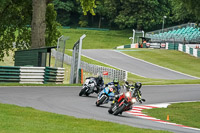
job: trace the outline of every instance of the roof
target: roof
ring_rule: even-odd
[[[48,46],[50,47],[46,47],[36,48],[23,50],[14,51],[16,52],[27,51],[36,50],[47,49],[47,52],[50,52],[52,50],[50,49],[57,48],[57,46]]]

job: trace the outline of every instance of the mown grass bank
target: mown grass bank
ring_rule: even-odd
[[[200,112],[199,114],[200,108],[200,102],[190,102],[186,103],[177,103],[169,105],[167,108],[163,108],[147,109],[143,110],[142,112],[150,116],[166,121],[168,121],[167,119],[167,115],[169,115],[169,122],[180,124],[187,126],[193,127],[200,128],[200,120],[199,122],[200,116]]]
[[[136,133],[142,132],[143,133],[170,133],[167,131],[162,131],[147,129],[134,128],[134,127],[124,125],[108,122],[99,121],[90,119],[79,119],[74,117],[63,115],[52,113],[41,111],[28,107],[21,107],[13,105],[4,104],[0,104],[0,121],[1,119],[0,126],[0,132],[5,133],[62,133],[107,133],[105,132],[114,133],[123,133],[127,132]]]
[[[66,36],[70,37],[69,38],[66,43],[67,44],[66,47],[68,49],[72,49],[75,42],[84,34],[86,34],[86,36],[83,42],[82,48],[85,49],[111,49],[116,47],[122,45],[130,44],[131,42],[128,37],[132,37],[132,30],[118,30],[102,31],[90,30],[72,29],[60,29],[62,35]]]
[[[195,57],[190,55],[183,52],[173,50],[157,49],[137,49],[139,50],[129,51],[124,51],[123,53],[127,54],[134,57],[159,65],[164,67],[169,68],[173,70],[194,76],[199,77],[200,79],[200,73],[199,69],[200,63],[200,58]]]

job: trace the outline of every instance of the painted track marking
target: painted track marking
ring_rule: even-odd
[[[142,112],[143,109],[147,109],[160,108],[167,108],[168,105],[170,105],[170,103],[165,103],[161,104],[157,104],[147,105],[135,106],[130,110],[125,112],[127,113],[140,118],[149,120],[165,124],[167,124],[181,127],[191,129],[200,131],[200,129],[199,128],[195,128],[187,126],[186,126],[179,124],[174,123],[162,120],[149,116],[143,113]]]

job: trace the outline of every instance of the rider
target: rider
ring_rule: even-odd
[[[141,104],[142,102],[141,96],[142,94],[140,90],[140,89],[142,86],[143,85],[139,82],[136,82],[134,86],[135,87],[130,87],[130,91],[133,91],[133,97],[136,97]],[[137,90],[137,91],[136,92],[136,90]]]
[[[113,82],[110,82],[106,84],[106,86],[110,85],[114,85],[117,91],[115,93],[117,96],[119,94],[121,87],[120,89],[119,80],[118,79],[114,79]]]
[[[93,91],[96,93],[98,93],[103,89],[104,85],[104,81],[101,75],[97,74],[99,75],[96,77],[87,77],[86,79],[94,78],[94,79],[96,82],[96,90]]]
[[[103,89],[104,85],[104,81],[101,75],[97,75],[99,76],[95,78],[96,80],[97,85],[96,88],[97,88],[96,93],[98,93]]]
[[[132,95],[133,94],[132,98],[133,97],[136,97],[141,104],[142,102],[141,96],[142,94],[140,90],[140,89],[142,86],[143,85],[139,82],[136,82],[134,86],[130,85],[127,81],[125,81],[125,85],[124,86],[126,87],[126,91],[133,91]],[[114,102],[116,102],[119,98],[122,94],[123,96],[123,93],[120,94],[115,96],[115,98]],[[132,107],[131,105],[130,110]]]

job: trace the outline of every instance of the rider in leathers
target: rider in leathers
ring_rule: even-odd
[[[126,80],[124,87],[125,85],[126,91],[134,91],[133,96],[131,97],[136,97],[141,104],[142,102],[141,96],[142,94],[140,90],[140,89],[142,85],[140,82],[136,82],[134,86],[135,87],[131,87],[127,81]],[[115,96],[115,98],[114,102],[117,102],[120,96],[124,94],[122,93],[120,94]],[[130,108],[128,110],[132,109],[132,106],[130,106]],[[112,106],[114,104],[113,102]],[[139,91],[136,91],[137,90]]]

